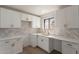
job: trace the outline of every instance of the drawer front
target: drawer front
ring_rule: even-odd
[[[62,52],[65,52],[65,53],[69,51],[73,51],[74,50],[75,54],[79,54],[79,44],[76,43],[68,42],[67,41],[62,41]],[[69,50],[66,49],[68,48]],[[69,52],[72,53],[72,52]],[[66,52],[65,51],[66,51]]]
[[[74,43],[65,41],[62,41],[62,44],[68,46],[75,48],[75,46],[78,44]]]
[[[76,54],[76,49],[70,46],[64,45],[62,47],[62,53],[65,54]]]
[[[9,40],[4,40],[0,41],[0,46],[9,46],[10,42]]]

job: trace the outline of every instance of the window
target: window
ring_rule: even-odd
[[[54,17],[52,17],[50,18],[44,19],[44,31],[47,32],[53,31],[53,30],[55,26],[55,21]]]

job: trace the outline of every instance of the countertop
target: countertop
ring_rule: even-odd
[[[37,34],[32,34],[35,35],[44,36],[45,37],[58,40],[67,41],[75,43],[79,43],[79,39],[74,38],[69,36],[57,35],[46,35],[39,33]]]
[[[15,35],[13,36],[12,36],[0,37],[0,40],[7,40],[16,38],[20,38],[26,35]]]
[[[46,35],[39,33],[33,33],[35,34],[31,34],[34,35],[43,36],[49,38],[59,40],[72,42],[77,43],[79,43],[79,39],[73,38],[68,36],[56,35]],[[22,35],[17,35],[6,37],[0,37],[0,40],[12,39],[16,38],[20,38],[26,36],[26,34],[20,34]]]

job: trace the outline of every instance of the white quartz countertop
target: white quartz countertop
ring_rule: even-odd
[[[73,38],[68,36],[56,35],[44,35],[40,33],[36,34],[32,34],[34,35],[37,35],[42,36],[53,39],[66,41],[77,43],[79,43],[79,39]]]
[[[20,38],[26,35],[17,35],[15,36],[11,36],[7,37],[9,36],[5,37],[0,37],[0,40],[6,40],[11,39]]]

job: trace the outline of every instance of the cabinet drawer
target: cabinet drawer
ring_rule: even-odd
[[[0,42],[0,46],[7,46],[11,43],[10,42],[9,40],[3,40],[1,41]]]
[[[71,53],[73,52],[72,51],[76,53],[74,54],[79,54],[79,44],[71,42],[66,41],[62,41],[62,52],[65,53]],[[70,50],[71,52],[69,52]]]
[[[62,45],[70,46],[76,48],[74,47],[78,45],[77,44],[72,42],[64,41],[62,41]]]

